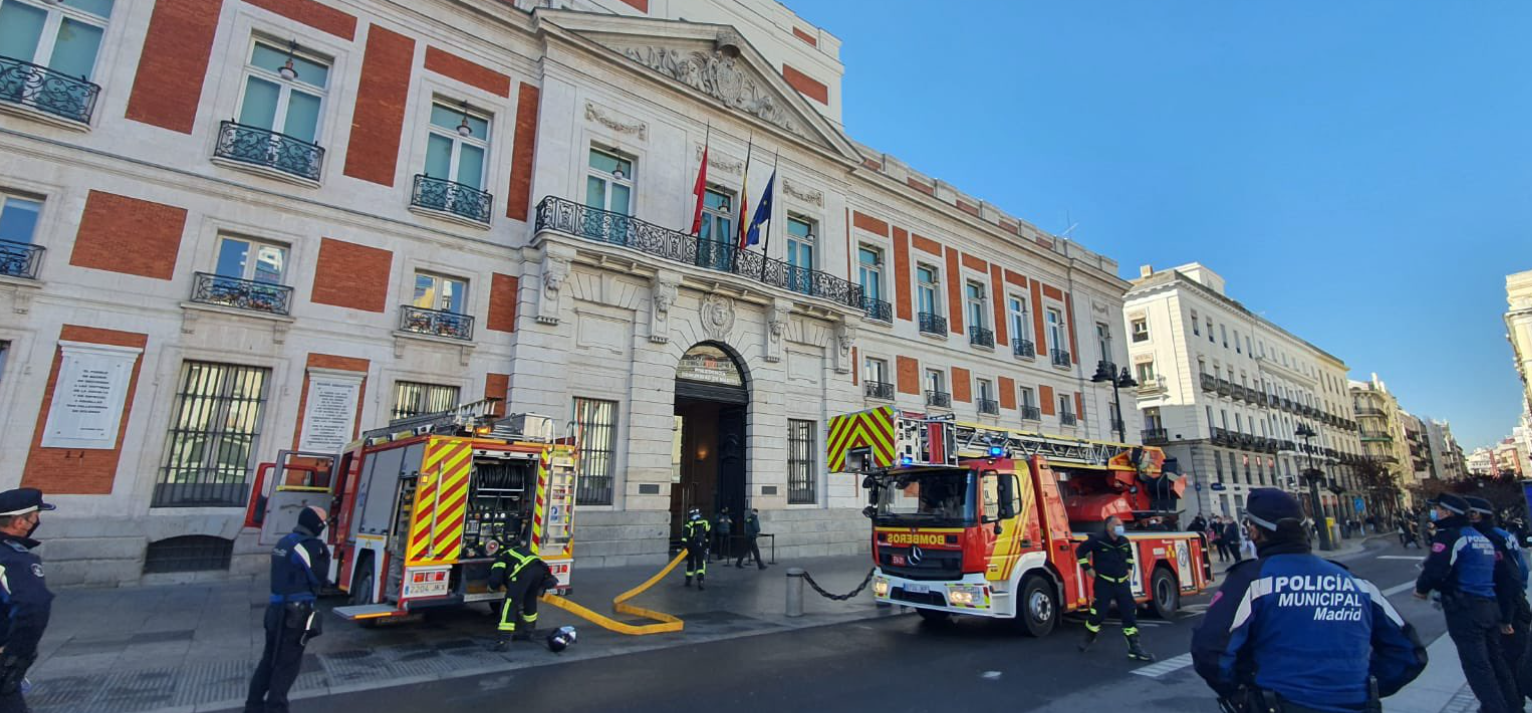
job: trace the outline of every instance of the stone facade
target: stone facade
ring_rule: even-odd
[[[1523,385],[1524,411],[1532,411],[1532,270],[1506,276],[1506,286],[1508,309],[1505,315],[1507,338],[1512,346],[1515,365]]]

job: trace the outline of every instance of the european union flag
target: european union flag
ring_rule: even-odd
[[[759,242],[760,234],[760,225],[769,222],[772,211],[775,173],[774,169],[757,207],[748,229],[745,247],[755,245]]]

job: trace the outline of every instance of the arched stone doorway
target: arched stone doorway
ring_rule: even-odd
[[[749,400],[749,375],[742,361],[731,348],[719,342],[702,342],[692,346],[681,358],[676,372],[672,450],[671,539],[679,539],[686,514],[693,507],[700,509],[706,518],[715,519],[718,512],[726,507],[736,522],[746,503],[746,465],[747,461],[746,416]]]

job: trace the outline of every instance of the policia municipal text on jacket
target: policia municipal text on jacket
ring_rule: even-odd
[[[1396,693],[1425,669],[1426,653],[1411,625],[1404,620],[1372,583],[1352,575],[1344,566],[1311,555],[1304,512],[1293,496],[1275,488],[1255,488],[1248,500],[1246,530],[1257,549],[1257,558],[1233,565],[1193,635],[1191,651],[1195,670],[1219,696],[1225,710],[1280,711],[1287,713],[1381,711],[1380,698]]]
[[[1460,496],[1448,493],[1438,496],[1432,513],[1437,531],[1415,587],[1415,596],[1425,600],[1433,590],[1439,594],[1449,636],[1456,647],[1465,676],[1484,713],[1503,713],[1521,710],[1520,699],[1509,667],[1500,653],[1499,637],[1513,633],[1514,610],[1507,604],[1505,587],[1515,580],[1506,573],[1508,566],[1498,554],[1492,542],[1470,525],[1467,516],[1471,506]]]
[[[516,544],[503,548],[491,568],[489,583],[491,591],[504,586],[505,590],[497,626],[498,636],[494,651],[506,651],[513,640],[528,640],[536,627],[538,598],[547,590],[558,586],[558,581],[545,562],[520,545]]]
[[[1107,518],[1105,534],[1091,536],[1076,549],[1076,558],[1085,562],[1085,569],[1088,574],[1094,572],[1094,597],[1086,625],[1087,633],[1079,649],[1084,652],[1095,642],[1108,611],[1115,601],[1122,621],[1123,631],[1128,645],[1128,657],[1136,660],[1151,661],[1155,658],[1143,650],[1140,644],[1136,618],[1136,604],[1131,588],[1131,577],[1135,562],[1133,542],[1127,538],[1121,520],[1114,516]]]
[[[0,652],[0,713],[24,713],[29,710],[24,699],[23,683],[28,670],[36,660],[38,644],[50,619],[53,594],[47,589],[40,557],[30,551],[41,543],[31,538],[40,525],[40,512],[55,510],[54,506],[43,501],[41,492],[33,488],[22,488],[0,492]]]
[[[1510,670],[1519,695],[1523,698],[1532,697],[1532,655],[1528,655],[1532,642],[1532,608],[1526,596],[1529,573],[1528,564],[1517,537],[1496,524],[1493,504],[1483,498],[1470,496],[1465,498],[1470,506],[1470,517],[1473,527],[1490,540],[1505,567],[1498,573],[1496,593],[1502,607],[1511,609],[1512,634],[1499,636],[1500,653]]]
[[[264,620],[265,643],[261,659],[251,681],[244,713],[285,713],[288,709],[288,693],[298,674],[304,648],[308,640],[321,633],[320,616],[316,609],[316,598],[326,584],[330,561],[328,546],[318,537],[325,529],[326,512],[312,506],[301,511],[294,531],[280,539],[270,554],[271,570],[271,593]]]

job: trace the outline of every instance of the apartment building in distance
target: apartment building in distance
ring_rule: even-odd
[[[1360,425],[1360,436],[1365,456],[1386,472],[1403,494],[1403,503],[1407,508],[1412,500],[1407,488],[1417,483],[1415,464],[1405,430],[1404,419],[1406,413],[1381,379],[1374,373],[1369,381],[1350,381],[1349,386],[1357,419]]]
[[[582,437],[577,514],[580,567],[661,562],[687,508],[758,508],[783,557],[866,551],[868,540],[858,480],[826,472],[822,455],[829,416],[882,404],[1091,439],[1109,435],[1111,388],[1089,382],[1097,362],[1128,363],[1117,264],[848,137],[843,129],[840,40],[769,0],[0,0],[0,71],[28,79],[0,98],[0,416],[0,487],[39,486],[59,508],[47,525],[52,582],[137,582],[143,575],[208,576],[258,570],[265,556],[240,530],[254,467],[285,449],[333,451],[368,427],[488,396],[571,424]],[[1293,420],[1344,417],[1327,385],[1344,366],[1311,350],[1272,344],[1271,356],[1217,355],[1249,379],[1223,410],[1261,412],[1265,430],[1224,426],[1225,433],[1268,434],[1271,459]],[[773,174],[774,197],[760,243],[739,247],[741,201],[753,212]],[[1216,295],[1204,297],[1226,329],[1252,320]],[[693,231],[694,183],[707,157],[701,223]],[[1221,435],[1219,451],[1262,455]],[[1345,440],[1335,426],[1316,445]]]
[[[1452,432],[1449,422],[1431,419],[1423,419],[1427,434],[1429,450],[1432,461],[1432,468],[1437,477],[1450,481],[1463,479],[1467,476],[1468,470],[1463,451]]]
[[[1356,512],[1354,466],[1362,452],[1346,386],[1348,368],[1342,360],[1259,315],[1226,293],[1224,278],[1205,266],[1194,263],[1156,272],[1146,265],[1128,292],[1124,311],[1131,371],[1136,376],[1143,442],[1163,446],[1191,480],[1193,509],[1208,514],[1238,515],[1251,488],[1277,486],[1305,495],[1309,490],[1299,475],[1310,466],[1323,471],[1326,479],[1320,498],[1326,515],[1339,518]],[[1313,432],[1306,440],[1299,432]]]
[[[1522,383],[1524,410],[1532,410],[1532,270],[1507,275],[1506,286],[1508,309],[1504,316],[1507,329],[1507,338],[1512,347],[1515,364]]]

